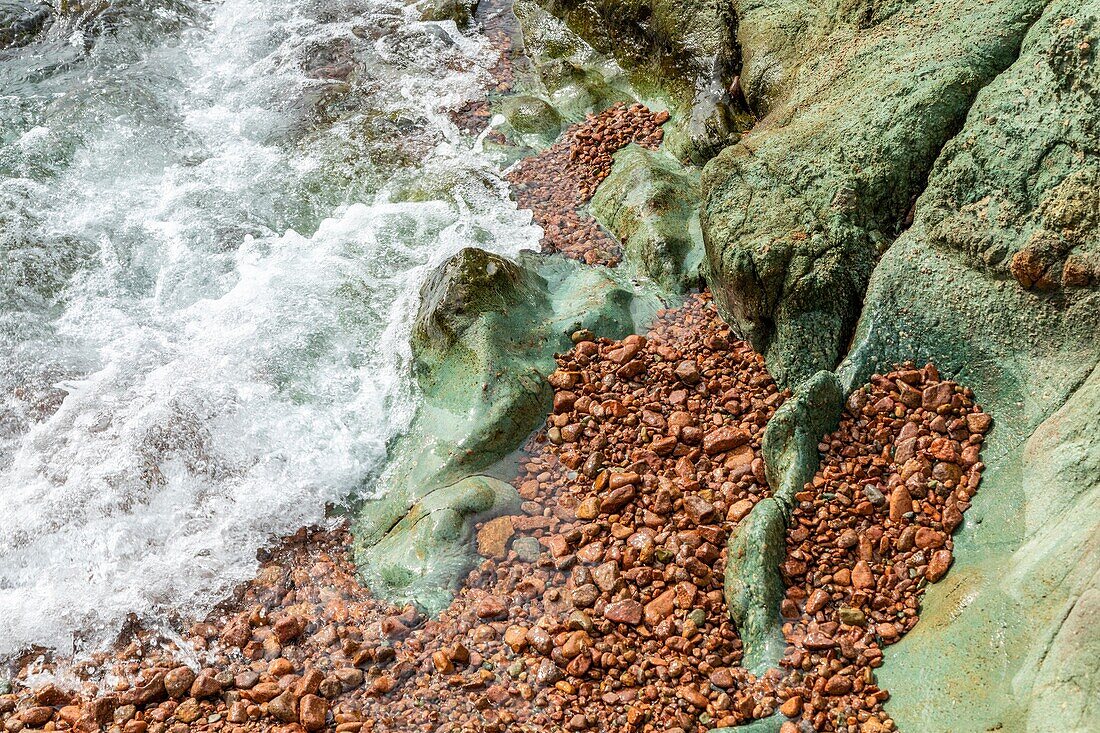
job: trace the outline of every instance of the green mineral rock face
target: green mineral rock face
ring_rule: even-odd
[[[626,251],[627,261],[636,264],[643,274],[671,292],[682,292],[697,286],[700,280],[703,249],[697,209],[698,175],[682,166],[667,154],[632,145],[616,154],[613,171],[599,188],[590,205],[596,218],[619,237]]]
[[[791,434],[823,415],[800,407],[821,379],[804,380],[810,370],[829,365],[848,347],[847,320],[860,316],[848,356],[836,372],[843,394],[899,361],[931,362],[973,390],[996,423],[982,454],[989,468],[955,541],[954,564],[946,579],[928,590],[918,626],[887,653],[878,682],[893,695],[886,707],[902,731],[1017,731],[1088,730],[1095,724],[1100,636],[1085,620],[1096,609],[1100,511],[1100,298],[1096,275],[1100,172],[1096,51],[1100,4],[1055,2],[1028,30],[1009,13],[958,15],[965,23],[990,22],[1004,30],[985,42],[1003,48],[992,66],[956,58],[959,71],[976,69],[989,80],[984,88],[956,96],[958,126],[929,127],[941,102],[920,108],[920,119],[900,114],[898,106],[923,104],[920,89],[937,76],[876,64],[875,75],[893,69],[905,83],[842,124],[847,146],[863,145],[889,132],[894,143],[866,158],[888,173],[894,186],[864,187],[854,202],[876,201],[872,209],[849,219],[833,205],[837,181],[861,174],[851,147],[838,159],[835,133],[823,126],[798,143],[785,128],[763,128],[712,162],[704,173],[704,224],[715,287],[732,317],[766,349],[770,368],[796,387],[795,396],[770,423],[764,447],[770,483],[778,495],[799,480],[785,473],[806,463],[788,449]],[[745,54],[749,96],[774,114],[802,90],[784,91],[803,72],[777,73],[791,67],[781,45],[770,65]],[[917,196],[912,225],[885,250],[869,244],[867,223],[882,213],[882,197],[901,190]],[[810,216],[805,239],[783,238],[799,224],[777,202],[804,202],[832,213]],[[772,553],[763,540],[747,558],[732,553],[729,569],[741,582]],[[914,153],[938,155],[924,181],[899,190],[896,176],[914,165]],[[842,97],[855,105],[864,92],[851,83],[822,95],[822,105]],[[916,29],[921,23],[898,10],[889,22]],[[827,234],[820,251],[809,246],[813,230]],[[813,159],[815,169],[777,166],[780,156],[801,166]],[[809,114],[802,108],[789,113],[789,127]],[[766,507],[759,521],[779,522]],[[928,50],[903,55],[911,64]],[[772,577],[756,569],[763,589]],[[767,627],[744,625],[757,637]]]
[[[449,604],[455,585],[476,560],[472,540],[473,523],[499,514],[518,511],[519,497],[502,479],[514,473],[514,462],[507,459],[542,422],[549,409],[552,392],[545,378],[555,368],[554,354],[571,347],[570,334],[581,329],[620,337],[637,330],[660,305],[653,292],[640,290],[608,269],[585,267],[557,256],[523,255],[517,263],[477,249],[466,249],[449,260],[425,283],[412,339],[417,379],[424,399],[409,431],[392,450],[394,459],[379,482],[378,499],[366,500],[355,515],[355,554],[367,583],[379,594],[396,601],[413,602],[434,614]]]
[[[877,373],[903,361],[934,362],[942,373],[971,388],[995,425],[983,448],[984,480],[955,537],[952,571],[927,591],[918,626],[887,651],[877,682],[892,695],[886,707],[902,731],[1085,731],[1095,727],[1100,636],[1094,625],[1100,602],[1100,241],[1100,1],[926,0],[814,5],[795,0],[701,4],[685,0],[592,3],[569,0],[521,0],[515,7],[537,78],[530,92],[499,105],[513,131],[549,139],[561,127],[609,104],[633,98],[667,100],[675,112],[664,150],[623,149],[590,210],[624,245],[624,263],[614,271],[531,254],[514,263],[472,249],[454,258],[428,284],[413,343],[424,404],[382,483],[385,498],[365,503],[357,522],[358,557],[368,580],[388,596],[439,609],[470,562],[472,522],[513,508],[508,456],[544,418],[551,396],[544,379],[578,327],[614,338],[643,328],[662,298],[691,289],[703,273],[724,316],[764,353],[771,373],[794,393],[768,425],[762,447],[772,496],[758,504],[731,535],[725,577],[727,603],[744,642],[746,667],[758,674],[777,664],[784,648],[778,605],[784,590],[778,569],[794,495],[814,476],[819,438],[835,427],[845,397]],[[784,719],[778,714],[736,730],[777,732]]]
[[[960,133],[944,149],[917,204],[915,222],[885,256],[872,277],[852,354],[838,373],[849,386],[880,365],[903,358],[931,359],[972,388],[997,422],[982,455],[989,468],[955,541],[955,564],[945,581],[928,594],[918,627],[889,652],[879,679],[894,694],[888,708],[902,730],[1089,730],[1095,725],[1100,634],[1085,620],[1096,613],[1100,556],[1100,293],[1088,267],[1100,253],[1097,225],[1100,208],[1100,129],[1098,125],[1100,2],[1062,2],[1049,5],[1024,39],[1019,59],[981,91]],[[1043,283],[1019,270],[1037,249]]]
[[[843,355],[860,310],[861,299],[876,262],[898,234],[940,150],[961,125],[977,92],[1012,62],[1025,31],[1043,6],[1035,0],[955,0],[878,6],[874,4],[816,8],[793,2],[738,5],[738,33],[746,63],[741,82],[755,111],[763,117],[755,129],[708,164],[703,173],[702,223],[716,297],[723,314],[766,355],[773,375],[782,384],[793,386],[820,369],[833,369]]]
[[[631,81],[643,97],[661,97],[669,100],[678,112],[668,145],[673,156],[702,164],[753,123],[742,98],[731,92],[730,79],[738,61],[731,7],[728,3],[696,0],[642,0],[638,2],[589,2],[574,0],[540,0],[540,4],[567,24],[570,29],[597,51],[616,60],[628,73]]]

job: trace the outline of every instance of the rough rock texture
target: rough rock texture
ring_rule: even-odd
[[[633,102],[639,95],[635,93],[625,72],[616,64],[598,53],[560,20],[531,0],[514,0],[513,11],[522,30],[525,49],[537,74],[536,91],[543,95],[564,120],[574,122],[584,119],[586,114],[598,112],[616,103]]]
[[[923,622],[887,653],[877,683],[894,694],[887,708],[902,730],[1085,730],[1095,716],[1098,635],[1089,623],[1098,603],[1096,526],[1100,525],[1100,364],[1098,250],[1097,3],[1074,0],[1045,7],[1035,0],[949,1],[810,8],[791,2],[736,6],[744,61],[741,85],[762,123],[704,169],[702,227],[714,289],[725,311],[765,353],[777,379],[798,388],[768,428],[762,449],[774,498],[758,503],[730,539],[725,596],[744,639],[745,665],[762,672],[783,652],[776,611],[783,588],[776,569],[793,493],[816,468],[816,441],[838,416],[841,396],[896,363],[934,361],[948,377],[968,384],[997,423],[985,446],[985,481],[955,538],[953,570],[924,598]],[[491,300],[487,312],[472,311],[470,329],[427,358],[423,381],[453,391],[427,404],[410,441],[437,436],[405,462],[398,502],[379,502],[392,520],[375,523],[383,536],[423,495],[485,472],[513,438],[493,442],[484,426],[449,437],[455,414],[487,415],[477,396],[485,379],[462,381],[471,364],[527,363],[530,346],[485,348],[523,333],[546,334],[546,303],[555,314],[584,312],[578,304],[558,305],[567,291],[608,305],[620,334],[633,328],[630,297],[603,272],[546,275],[540,266],[537,277],[516,279],[517,299]],[[624,78],[553,20],[527,3],[525,27],[542,33],[540,70],[550,102],[564,120],[633,92]],[[661,195],[633,196],[631,183],[641,179],[652,189],[685,175],[629,150],[618,157],[640,172],[611,181],[595,202],[639,269],[668,286],[678,271],[648,268],[645,252],[675,252],[685,229],[665,228],[649,205]],[[606,11],[586,3],[588,37],[608,21]],[[641,43],[636,39],[605,48],[621,60]],[[526,395],[516,403],[545,412],[547,397]],[[595,287],[560,287],[564,279],[594,277]],[[777,731],[783,720],[778,715],[754,725]],[[622,11],[626,23],[646,12],[644,5]],[[471,334],[487,337],[476,349],[463,349]],[[671,215],[684,218],[679,193]],[[455,537],[468,531],[460,512]],[[514,437],[525,417],[505,430]]]
[[[1043,5],[1037,0],[963,0],[812,6],[792,1],[735,5],[745,64],[741,81],[751,105],[765,116],[756,127],[706,166],[703,177],[702,226],[720,308],[768,358],[769,367],[780,383],[793,386],[820,369],[833,369],[843,355],[873,266],[901,228],[943,144],[958,130],[977,91],[1013,61],[1024,33]]]
[[[616,154],[612,172],[600,186],[591,203],[592,210],[597,219],[617,235],[623,245],[628,262],[636,263],[644,274],[671,292],[683,292],[699,283],[703,250],[697,210],[698,176],[665,154],[632,144]]]
[[[502,103],[502,112],[513,130],[521,134],[535,135],[551,139],[556,137],[561,130],[562,119],[556,109],[543,99],[530,95],[516,95],[506,98]]]
[[[946,147],[918,204],[914,225],[885,256],[872,279],[852,354],[839,373],[845,385],[858,384],[869,371],[903,356],[934,359],[947,372],[971,385],[996,422],[985,456],[989,469],[955,545],[955,564],[945,584],[928,595],[920,626],[888,655],[880,679],[895,695],[887,707],[903,730],[1086,730],[1096,721],[1099,634],[1083,621],[1096,605],[1100,515],[1100,288],[1055,282],[1061,262],[1096,257],[1097,174],[1100,158],[1096,94],[1099,88],[1100,2],[1053,2],[1026,37],[1019,61],[981,92],[961,133]],[[1047,262],[1049,284],[1029,290],[1011,271],[1012,260],[1039,241],[1052,241],[1059,255]]]
[[[0,0],[0,49],[23,45],[36,33],[43,29],[50,22],[52,15],[52,8],[49,3],[24,0]]]
[[[673,100],[678,110],[676,130],[669,140],[674,155],[702,164],[754,122],[741,97],[732,93],[728,86],[738,64],[738,51],[731,8],[728,2],[706,2],[702,0],[642,0],[638,2],[593,2],[585,0],[540,0],[541,4],[555,15],[565,20],[569,27],[600,53],[615,58],[630,74],[631,79],[644,95],[659,94]]]
[[[374,586],[396,589],[402,595],[414,598],[421,607],[435,611],[445,608],[450,602],[453,590],[451,584],[438,581],[450,577],[459,578],[467,571],[474,557],[470,549],[474,523],[504,513],[517,511],[522,500],[510,484],[487,476],[473,476],[432,492],[416,503],[402,519],[376,544],[361,551],[359,558]]]
[[[454,20],[458,25],[462,26],[470,23],[474,12],[478,4],[477,0],[420,0],[417,5],[421,12],[421,16],[424,20],[437,21]]]
[[[723,590],[730,613],[737,626],[744,649],[742,666],[757,676],[776,666],[785,649],[785,642],[776,611],[783,597],[784,586],[777,570],[784,557],[786,521],[784,508],[773,496],[760,501],[743,521],[733,530],[727,544],[728,551]]]
[[[434,613],[450,602],[454,586],[476,558],[470,537],[472,523],[513,507],[514,492],[486,472],[508,473],[510,463],[504,460],[536,428],[550,407],[551,391],[545,377],[554,369],[554,354],[568,348],[570,334],[584,328],[622,335],[635,331],[634,310],[642,320],[656,309],[656,300],[619,281],[611,270],[587,268],[561,258],[526,254],[517,263],[476,249],[465,249],[442,266],[425,285],[412,340],[418,382],[425,398],[408,433],[393,449],[394,460],[378,483],[380,499],[366,501],[358,511],[355,523],[355,557],[369,586],[385,598],[413,602]]]

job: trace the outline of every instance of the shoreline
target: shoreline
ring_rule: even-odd
[[[795,720],[803,713],[824,731],[823,717],[850,708],[861,730],[892,731],[888,719],[876,725],[884,696],[870,681],[882,659],[880,645],[898,640],[916,621],[914,602],[924,584],[901,579],[909,570],[933,583],[946,573],[955,518],[936,509],[954,491],[969,498],[981,473],[975,450],[959,446],[956,437],[981,435],[990,424],[965,395],[928,368],[877,378],[849,401],[847,423],[823,442],[824,467],[799,496],[784,571],[792,581],[783,604],[788,644],[782,667],[757,678],[740,666],[741,642],[728,616],[722,582],[727,534],[768,491],[760,451],[761,432],[783,399],[750,346],[733,340],[703,295],[661,315],[650,334],[613,342],[583,333],[554,373],[555,410],[530,443],[515,485],[524,500],[522,512],[482,523],[475,539],[483,560],[467,577],[454,603],[437,620],[378,600],[358,583],[345,532],[301,532],[281,546],[218,616],[191,628],[190,644],[215,650],[212,666],[197,670],[173,664],[170,652],[133,645],[104,661],[133,682],[76,706],[57,687],[40,688],[17,699],[43,703],[4,717],[59,730],[117,729],[129,733],[256,729],[365,731],[623,730],[700,732],[769,716],[776,708]],[[873,489],[843,505],[829,498],[847,494],[842,454],[870,432],[881,442],[893,423],[913,426],[893,431],[915,456],[899,464],[868,455]],[[923,499],[906,489],[935,476],[947,482]],[[831,530],[810,536],[804,528],[824,506]],[[905,614],[899,629],[886,620],[891,590]],[[910,559],[925,549],[932,560]],[[16,699],[3,696],[1,711]]]
[[[468,133],[504,109],[508,136],[493,130],[487,142],[534,153],[508,168],[515,199],[544,228],[543,252],[500,271],[497,259],[455,258],[459,272],[442,275],[426,320],[456,328],[419,344],[438,382],[472,343],[472,377],[439,403],[478,428],[429,445],[431,422],[404,447],[413,467],[433,452],[446,457],[406,479],[425,491],[397,498],[383,530],[413,539],[365,556],[354,526],[302,531],[272,548],[258,575],[184,638],[211,655],[174,654],[142,637],[96,664],[117,665],[118,690],[87,689],[79,700],[51,686],[0,696],[0,724],[12,733],[27,729],[162,733],[225,731],[586,731],[697,733],[712,731],[889,733],[928,713],[965,717],[979,678],[952,692],[971,628],[954,620],[998,583],[1001,559],[1028,578],[1006,533],[1014,512],[1036,511],[1013,461],[1028,466],[1031,435],[1051,446],[1074,429],[1087,431],[1096,392],[1087,347],[1060,361],[1043,348],[1088,331],[1088,278],[1079,253],[1066,260],[1065,287],[1031,271],[1061,272],[1032,249],[979,267],[941,243],[925,246],[935,207],[913,208],[891,249],[876,247],[857,293],[848,291],[848,260],[820,255],[822,235],[786,221],[796,187],[755,171],[746,191],[783,192],[773,203],[745,196],[737,173],[782,157],[783,126],[770,117],[705,167],[702,184],[665,150],[686,145],[683,109],[658,113],[589,76],[595,63],[561,63],[591,109],[574,123],[547,100],[517,112],[506,100],[525,96],[504,22],[500,99],[471,102],[452,117]],[[437,584],[436,618],[365,590],[362,570],[382,557],[376,577],[390,597],[416,598],[425,585]],[[797,309],[828,311],[845,299],[859,302],[838,320],[803,320]],[[930,623],[918,626],[924,597],[957,563],[959,579],[931,596]],[[701,268],[685,252],[702,249],[705,229],[709,291],[696,292]],[[716,301],[759,346],[760,355],[717,315]],[[445,545],[421,545],[425,526],[445,529]],[[1069,488],[1071,470],[1032,473]],[[476,491],[427,502],[473,478]],[[916,627],[922,631],[904,650],[884,651]],[[679,301],[648,322],[650,303]],[[429,578],[433,547],[448,566]],[[1020,335],[1042,335],[1039,359]],[[715,239],[739,228],[769,236]],[[533,414],[542,426],[518,449]],[[926,664],[941,671],[932,685],[919,676]],[[530,399],[510,402],[517,383]],[[436,512],[447,522],[414,524]],[[500,345],[531,353],[520,360]],[[750,203],[766,211],[756,224]],[[973,504],[978,521],[962,521]],[[518,457],[518,472],[500,475]]]
[[[357,731],[446,730],[602,730],[611,720],[614,730],[703,731],[768,717],[779,707],[796,719],[803,706],[832,709],[795,673],[773,669],[759,678],[741,666],[741,642],[725,604],[723,578],[729,533],[769,493],[761,449],[763,430],[783,400],[757,354],[718,319],[706,291],[658,315],[648,339],[637,335],[614,341],[581,331],[548,380],[555,393],[552,413],[526,446],[514,486],[523,500],[520,513],[478,523],[475,542],[482,561],[461,583],[457,597],[437,620],[377,598],[358,580],[348,525],[327,532],[307,528],[263,551],[260,571],[182,638],[192,649],[177,649],[138,630],[125,648],[97,655],[83,667],[114,666],[115,690],[103,691],[88,681],[76,699],[51,685],[0,698],[5,727],[88,731],[106,729],[129,733],[264,729]],[[624,254],[616,241],[584,208],[612,170],[613,154],[632,142],[658,149],[669,113],[654,114],[642,105],[618,103],[565,129],[554,144],[514,165],[508,173],[517,200],[544,227],[543,250],[591,265],[616,267]],[[633,393],[606,404],[572,392],[619,380],[626,386],[649,379],[643,359],[663,367],[653,381],[659,397],[640,410]],[[589,420],[608,425],[640,444],[629,456],[603,434],[589,453],[572,450]],[[745,374],[736,384],[682,356],[697,354]],[[498,28],[503,74],[497,91],[512,88],[508,33]],[[454,113],[464,128],[488,117],[480,105],[473,104]],[[784,630],[796,654],[808,652],[791,617]],[[793,588],[784,602],[785,619],[808,601]],[[463,714],[466,725],[437,726],[445,714]],[[701,482],[694,464],[699,458],[710,473]],[[783,661],[796,671],[809,655]],[[819,615],[824,604],[813,598],[809,610]],[[206,656],[207,667],[184,661]]]

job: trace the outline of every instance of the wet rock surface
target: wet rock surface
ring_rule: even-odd
[[[0,49],[19,46],[28,42],[39,32],[48,26],[54,16],[51,4],[29,0],[0,0]]]
[[[696,0],[649,0],[633,3],[588,3],[575,0],[540,0],[540,4],[565,21],[568,26],[596,50],[613,58],[627,70],[632,81],[645,96],[660,95],[673,100],[678,113],[670,139],[673,155],[701,165],[755,122],[737,88],[730,83],[738,66],[740,51],[735,36],[734,6],[728,2],[700,2]]]

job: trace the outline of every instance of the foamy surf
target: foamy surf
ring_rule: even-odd
[[[0,249],[7,264],[0,275],[0,495],[6,512],[0,527],[0,658],[38,645],[77,654],[103,648],[132,617],[159,629],[201,616],[255,569],[255,552],[274,538],[326,519],[326,508],[362,490],[384,460],[386,444],[406,426],[416,406],[407,342],[420,283],[430,268],[466,245],[509,254],[538,243],[538,231],[510,200],[495,163],[453,127],[443,109],[479,94],[496,55],[481,40],[448,24],[424,23],[404,3],[364,0],[332,8],[313,2],[231,0],[211,7],[197,1],[166,10],[139,7],[108,33],[60,21],[36,44],[0,61],[3,116],[0,131]]]

